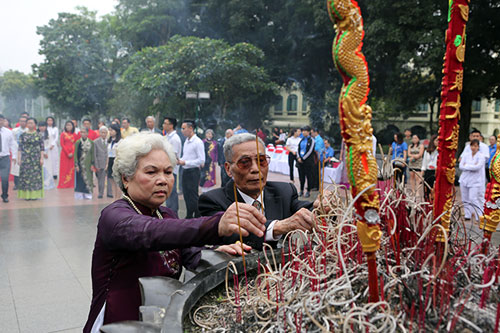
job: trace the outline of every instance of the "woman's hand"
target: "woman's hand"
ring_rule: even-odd
[[[44,162],[44,160],[42,156],[40,159],[40,165],[43,166]]]
[[[241,234],[245,237],[251,233],[259,237],[264,236],[266,219],[256,208],[251,205],[242,203],[238,203],[239,215],[239,219],[241,227]],[[239,235],[239,229],[236,208],[236,203],[234,203],[226,210],[219,223],[218,230],[219,236],[229,236],[235,233]]]
[[[73,156],[73,155],[71,152],[69,155],[68,153],[68,158],[72,158]]]
[[[75,168],[76,172],[79,172],[80,170],[79,166],[76,166]]]
[[[217,251],[227,253],[233,255],[243,255],[242,248],[243,245],[243,251],[248,252],[252,249],[251,246],[245,244],[240,243],[240,241],[237,241],[236,243],[228,245],[224,245],[220,246],[216,249],[214,250]]]

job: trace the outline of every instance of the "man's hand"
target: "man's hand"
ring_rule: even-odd
[[[238,240],[236,243],[228,245],[224,245],[220,246],[216,249],[214,250],[217,251],[227,253],[233,255],[243,255],[242,249],[242,245],[243,245],[243,251],[248,252],[252,249],[251,246],[244,244],[245,243],[241,244]]]
[[[183,166],[187,163],[183,160],[178,160],[177,164]]]
[[[264,235],[266,228],[265,224],[266,220],[265,216],[260,213],[256,208],[251,205],[242,203],[238,203],[240,226],[241,224],[241,232],[244,237],[248,236],[251,233],[259,237],[265,236]],[[219,229],[218,227],[219,236],[229,236],[235,233],[239,235],[238,221],[236,211],[236,203],[234,203],[226,210],[219,223]]]
[[[291,216],[283,220],[278,220],[275,224],[273,230],[273,237],[276,238],[281,235],[286,234],[291,231],[296,230],[308,231],[312,230],[315,226],[315,224],[312,212],[305,208],[301,208],[301,209]]]

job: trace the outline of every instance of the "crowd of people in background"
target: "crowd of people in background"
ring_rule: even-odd
[[[203,132],[198,130],[194,120],[183,120],[180,125],[174,117],[165,117],[159,127],[154,115],[144,118],[144,127],[133,127],[129,118],[115,118],[108,124],[101,121],[95,128],[89,118],[82,119],[80,129],[76,120],[67,120],[61,132],[57,129],[55,119],[50,116],[40,122],[23,112],[14,126],[0,114],[0,176],[2,180],[2,200],[8,202],[8,182],[10,175],[19,199],[34,200],[43,198],[45,190],[73,188],[75,199],[93,199],[94,187],[97,187],[97,198],[117,198],[122,194],[113,179],[113,165],[117,149],[122,139],[140,132],[156,133],[165,136],[171,145],[179,161],[173,171],[175,178],[174,190],[165,204],[177,213],[179,209],[178,188],[184,195],[188,218],[200,216],[197,205],[200,188],[202,193],[209,191],[216,186],[216,170],[219,165],[222,188],[230,179],[224,167],[226,161],[223,149],[224,143],[234,135],[249,132],[242,124],[225,130],[224,135],[218,139],[213,129],[207,129]],[[319,130],[308,126],[286,130],[275,126],[267,136],[265,129],[258,128],[253,131],[266,145],[280,146],[287,151],[290,182],[295,183],[296,169],[299,177],[298,195],[307,198],[319,187],[321,169],[343,161],[346,155],[344,142],[340,146],[340,155],[337,160],[330,139],[322,137]],[[405,182],[410,189],[428,201],[432,201],[432,190],[435,180],[438,155],[438,140],[435,134],[428,140],[407,129],[402,133],[395,133],[389,152],[397,180]],[[459,182],[466,218],[477,218],[481,215],[486,183],[489,179],[489,166],[496,149],[496,136],[489,136],[489,145],[483,143],[484,139],[480,131],[474,129],[470,134],[470,139],[460,157],[458,168],[460,172]],[[340,182],[348,183],[345,169]],[[376,138],[374,137],[373,154],[376,155]],[[203,139],[196,133],[203,133]]]
[[[435,182],[438,154],[438,135],[432,135],[426,146],[419,135],[408,130],[394,134],[394,140],[389,148],[389,152],[395,172],[395,176],[398,181],[404,182],[409,186],[409,190],[413,191],[418,195],[422,195],[425,201],[432,202],[433,198],[432,190]],[[477,221],[483,213],[484,198],[487,182],[489,182],[489,167],[496,150],[496,137],[493,135],[489,137],[489,145],[484,143],[484,138],[479,130],[473,129],[469,136],[469,140],[458,159],[458,169],[460,174],[458,178],[465,219],[469,220],[473,218]]]
[[[54,117],[50,116],[39,123],[27,113],[22,113],[13,128],[6,118],[0,115],[1,130],[0,175],[2,182],[2,200],[8,203],[9,177],[14,181],[14,190],[19,198],[30,200],[43,199],[45,191],[53,189],[74,189],[74,197],[78,200],[92,200],[95,186],[97,190],[97,198],[120,198],[121,192],[113,179],[113,166],[117,148],[123,139],[140,132],[156,133],[165,136],[173,148],[178,162],[173,171],[175,178],[174,190],[166,202],[167,207],[179,212],[178,189],[183,193],[186,204],[187,217],[198,217],[199,213],[197,205],[200,188],[202,193],[209,191],[216,186],[216,170],[219,165],[222,188],[231,180],[224,167],[226,161],[223,151],[224,144],[232,135],[250,132],[241,124],[235,127],[226,129],[223,136],[217,139],[214,130],[206,129],[203,133],[203,139],[198,138],[195,120],[183,120],[180,125],[174,117],[165,117],[159,125],[154,116],[147,116],[142,127],[134,127],[129,118],[114,118],[107,124],[101,120],[95,127],[90,118],[83,118],[80,123],[76,119],[67,120],[60,132],[57,127]],[[328,165],[334,159],[334,152],[330,141],[322,138],[318,130],[305,126],[287,131],[275,127],[268,137],[262,128],[257,128],[254,132],[263,142],[277,146],[281,145],[288,151],[290,170],[290,182],[294,182],[295,167],[298,171],[300,183],[299,196],[310,197],[310,192],[319,188],[319,164]]]

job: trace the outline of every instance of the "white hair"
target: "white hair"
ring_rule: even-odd
[[[99,131],[104,131],[102,130],[108,131],[108,128],[105,126],[101,126],[99,129]]]
[[[223,148],[224,154],[226,161],[230,162],[234,162],[232,161],[233,153],[233,146],[247,142],[252,141],[256,142],[256,135],[248,133],[242,133],[240,134],[234,135],[227,139],[224,144]],[[259,143],[263,145],[264,148],[266,146],[262,140],[262,139],[258,138]]]
[[[173,148],[166,138],[156,133],[137,133],[120,141],[116,149],[116,155],[113,166],[113,178],[123,192],[125,191],[122,176],[124,176],[127,180],[133,178],[137,169],[138,161],[153,150],[157,149],[165,152],[174,167],[177,163],[177,159]]]
[[[155,117],[151,116],[148,116],[144,119],[147,121],[148,119],[152,119],[155,123]]]

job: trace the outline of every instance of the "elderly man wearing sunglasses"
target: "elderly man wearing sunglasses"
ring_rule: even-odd
[[[267,181],[268,170],[270,159],[266,154],[264,142],[259,139],[259,152],[257,152],[256,138],[254,134],[245,133],[232,136],[224,143],[224,153],[226,161],[224,166],[228,176],[232,178],[224,187],[212,190],[200,196],[198,208],[202,216],[210,216],[227,209],[234,201],[234,184],[236,182],[238,202],[245,203],[252,205],[262,212],[262,204],[266,220],[266,232],[264,237],[249,236],[244,238],[244,243],[258,250],[262,249],[263,242],[273,245],[285,234],[293,230],[310,230],[315,226],[311,211],[314,203],[306,201],[300,201],[295,186],[289,183]],[[224,239],[224,243],[231,244],[239,240],[239,235],[235,234]],[[263,194],[260,193],[258,161],[260,165]],[[236,254],[236,250],[233,246],[225,252]],[[250,249],[246,246],[245,250]]]

